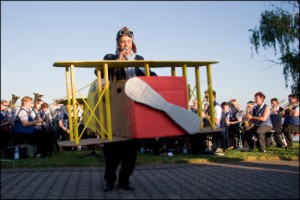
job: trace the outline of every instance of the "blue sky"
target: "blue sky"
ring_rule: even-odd
[[[234,1],[229,2],[223,1],[218,2],[200,1],[168,1],[164,2],[154,1],[139,2],[135,1],[122,2],[82,1],[73,1],[60,2],[56,1],[34,2],[9,2],[3,1],[1,5],[1,99],[11,99],[11,93],[21,97],[26,96],[33,96],[33,92],[43,94],[43,100],[51,104],[54,99],[66,97],[66,93],[64,69],[53,67],[53,63],[57,61],[76,60],[102,60],[106,53],[115,53],[115,37],[118,30],[124,26],[128,26],[135,34],[134,39],[139,54],[147,60],[177,60],[218,61],[219,63],[212,66],[212,74],[213,88],[217,93],[217,102],[227,101],[233,98],[237,99],[243,109],[248,101],[253,99],[255,93],[261,90],[266,96],[266,103],[270,106],[270,99],[276,97],[280,100],[284,99],[286,104],[290,89],[286,89],[281,66],[274,66],[265,59],[276,59],[272,50],[261,50],[259,55],[254,53],[252,58],[251,53],[250,34],[248,30],[259,25],[260,14],[270,6],[269,2],[255,1],[242,2]],[[95,78],[93,69],[75,69],[76,86],[81,88],[92,82]],[[207,87],[205,69],[200,68],[202,93]],[[159,75],[169,75],[169,70],[162,69],[153,70]],[[188,84],[195,85],[194,74],[189,71]],[[82,92],[86,95],[88,90]],[[17,105],[21,104],[19,99]]]

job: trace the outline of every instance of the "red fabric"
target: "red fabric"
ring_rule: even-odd
[[[162,111],[155,109],[143,104],[135,102],[132,102],[130,106],[129,111],[131,114],[131,127],[127,127],[132,130],[132,138],[146,138],[165,137],[185,135],[187,133],[183,129],[176,124],[167,114]],[[156,91],[168,102],[187,109],[188,104],[187,95],[187,88],[186,81],[184,77],[167,77],[159,76],[155,77],[139,77],[147,83]]]

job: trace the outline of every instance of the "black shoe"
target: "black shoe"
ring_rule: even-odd
[[[131,184],[128,183],[124,184],[120,184],[119,182],[118,187],[128,191],[133,191],[135,188],[129,185]]]
[[[112,191],[114,187],[113,184],[106,183],[102,188],[103,192],[108,192]]]

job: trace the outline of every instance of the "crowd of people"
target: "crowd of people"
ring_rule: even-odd
[[[50,109],[50,105],[39,98],[35,99],[25,95],[21,100],[21,106],[18,108],[10,103],[12,102],[8,100],[1,100],[1,135],[0,133],[1,141],[1,152],[5,151],[8,146],[13,146],[27,144],[32,145],[36,150],[33,155],[38,158],[50,157],[52,152],[60,150],[57,142],[71,139],[70,138],[69,133],[69,126],[68,119],[69,121],[67,106],[61,104],[57,104]],[[79,106],[77,111],[79,124],[79,129],[82,128],[83,118],[82,119],[83,111]]]
[[[222,102],[220,106],[216,100],[216,92],[213,90],[214,114],[214,121],[216,125],[216,128],[225,128],[228,134],[224,134],[225,146],[216,143],[216,140],[211,138],[210,136],[205,138],[193,145],[199,146],[199,143],[204,143],[202,151],[205,152],[217,154],[221,151],[218,147],[223,147],[224,150],[235,148],[244,151],[252,151],[257,146],[260,152],[266,152],[266,147],[272,145],[273,140],[277,147],[281,147],[288,148],[293,146],[293,142],[292,133],[299,133],[299,103],[298,96],[294,94],[289,94],[288,99],[289,103],[285,105],[284,108],[280,106],[280,101],[276,98],[272,98],[270,101],[271,107],[265,100],[265,96],[261,91],[254,94],[255,101],[248,101],[246,109],[246,114],[243,113],[237,100],[233,99]],[[210,109],[203,107],[202,115],[204,127],[211,126],[210,113],[209,115]],[[192,112],[198,113],[197,101],[194,99],[193,104],[190,108]],[[279,123],[280,129],[278,130],[274,130],[275,123]],[[207,105],[208,99],[207,91],[205,94],[206,102],[202,105]],[[276,121],[272,120],[277,114],[279,120]],[[199,149],[197,153],[201,152]]]

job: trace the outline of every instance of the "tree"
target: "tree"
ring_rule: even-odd
[[[290,79],[291,77],[291,81],[290,88],[292,93],[299,95],[299,27],[299,0],[296,1],[284,1],[280,2],[280,7],[272,4],[272,10],[265,11],[261,14],[260,25],[258,29],[256,25],[254,29],[250,29],[249,32],[251,32],[250,40],[251,44],[255,47],[255,52],[259,54],[258,50],[261,46],[265,49],[270,48],[274,48],[275,54],[276,56],[279,47],[280,55],[278,61],[268,60],[276,65],[279,65],[283,67],[283,72],[285,83],[286,88],[288,88]]]

